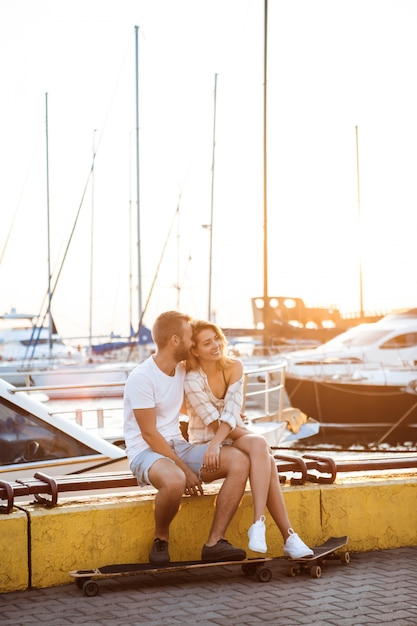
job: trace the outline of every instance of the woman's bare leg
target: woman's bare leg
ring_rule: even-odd
[[[271,463],[271,475],[270,488],[268,496],[267,505],[269,511],[272,517],[280,531],[284,541],[284,555],[294,558],[298,558],[306,556],[312,556],[313,552],[294,531],[291,526],[282,492],[278,474],[272,454],[270,455]]]
[[[250,477],[251,488],[254,505],[254,521],[259,520],[264,513],[267,507],[282,536],[285,542],[289,535],[288,531],[291,526],[288,516],[274,459],[270,452],[269,446],[264,438],[257,435],[245,434],[234,441],[233,445],[246,453],[249,457],[251,462]]]
[[[249,476],[254,506],[254,522],[260,519],[265,513],[269,496],[271,479],[271,458],[268,445],[264,438],[254,434],[246,434],[241,436],[233,442],[233,446],[238,448],[247,454],[250,459],[250,471]]]
[[[269,454],[271,468],[270,479],[270,486],[267,501],[267,507],[272,517],[280,531],[285,542],[289,535],[288,531],[291,526],[288,516],[284,499],[275,462],[271,454]]]
[[[254,504],[254,515],[255,521],[248,533],[250,539],[249,547],[256,551],[265,552],[267,548],[264,538],[265,531],[264,520],[261,519],[267,507],[272,518],[276,524],[284,540],[284,554],[293,558],[314,554],[312,550],[301,540],[291,527],[284,499],[274,458],[265,439],[256,435],[240,435],[232,444],[239,448],[249,456],[251,464],[250,475],[249,473]],[[252,542],[251,531],[258,526],[258,521],[262,527],[260,531],[261,539],[255,531],[255,543],[253,548],[250,547]]]

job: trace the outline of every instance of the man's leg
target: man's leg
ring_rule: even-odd
[[[170,524],[178,511],[182,495],[185,488],[185,476],[181,469],[168,459],[162,458],[154,462],[148,472],[148,477],[152,484],[158,491],[154,503],[155,533],[155,538],[149,554],[149,561],[155,564],[160,565],[166,564],[170,562],[170,557],[168,548],[169,532]]]
[[[168,459],[160,459],[153,464],[148,473],[151,483],[158,491],[155,500],[154,508],[155,524],[155,537],[165,541],[169,540],[169,530],[170,524],[178,511],[183,493],[185,489],[185,476],[181,469]]]
[[[148,477],[152,484],[158,491],[154,503],[155,533],[155,538],[150,551],[149,558],[150,562],[160,565],[168,563],[170,559],[168,544],[170,523],[178,511],[182,495],[185,488],[185,476],[181,469],[169,460],[162,458],[153,463],[148,472]]]
[[[232,518],[236,511],[243,496],[249,474],[250,464],[248,456],[239,450],[228,446],[222,446],[220,454],[220,468],[217,472],[212,472],[202,469],[201,474],[203,481],[208,482],[222,478],[225,479],[216,499],[216,505],[214,518],[207,542],[205,546],[214,546],[219,540],[223,538],[227,528]]]

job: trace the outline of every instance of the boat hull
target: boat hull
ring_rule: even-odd
[[[33,371],[30,376],[34,386],[45,391],[50,399],[92,398],[115,397],[122,397],[126,381],[131,371],[138,365],[133,362],[123,362],[125,363],[93,364],[82,367],[70,366],[40,371]]]
[[[287,374],[285,387],[291,404],[321,423],[320,437],[335,440],[338,434],[347,443],[370,443],[380,440],[394,444],[401,442],[417,440],[417,395],[405,391],[405,385],[388,385],[354,382],[343,382],[326,380],[297,378]]]

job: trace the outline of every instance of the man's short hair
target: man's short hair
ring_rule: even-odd
[[[158,347],[158,348],[162,348],[166,346],[173,335],[176,335],[181,338],[183,337],[184,323],[190,323],[192,318],[188,315],[175,311],[166,311],[158,316],[154,323],[152,330],[152,336],[153,340]]]

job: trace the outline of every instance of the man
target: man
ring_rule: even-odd
[[[156,353],[137,366],[131,373],[126,383],[124,398],[124,428],[127,452],[131,468],[140,485],[152,484],[158,491],[155,500],[154,512],[155,520],[155,537],[149,556],[151,562],[160,564],[169,562],[168,540],[170,524],[178,511],[183,494],[194,496],[203,495],[202,483],[225,478],[217,498],[213,523],[206,543],[203,547],[201,558],[206,561],[241,560],[246,557],[245,551],[234,547],[224,539],[224,534],[242,498],[249,473],[249,459],[242,451],[226,446],[221,448],[219,467],[210,471],[203,467],[203,459],[207,444],[190,444],[182,437],[179,426],[179,416],[184,398],[184,386],[185,368],[181,362],[187,358],[192,345],[192,331],[189,316],[175,311],[163,312],[156,320],[152,330],[153,339],[157,347]]]

